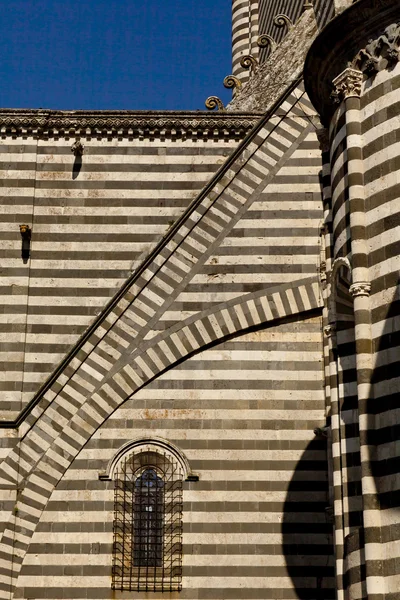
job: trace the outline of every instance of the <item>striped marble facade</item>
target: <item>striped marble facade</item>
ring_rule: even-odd
[[[398,566],[400,558],[399,540],[400,536],[399,502],[400,496],[398,437],[398,422],[400,378],[399,372],[400,318],[399,254],[400,246],[400,216],[398,175],[400,166],[398,155],[400,124],[398,107],[400,88],[400,65],[395,70],[379,72],[371,86],[366,87],[361,99],[361,131],[363,140],[364,177],[367,200],[366,211],[366,223],[370,270],[371,291],[370,302],[373,352],[372,379],[373,400],[368,402],[365,408],[368,432],[368,443],[376,447],[371,466],[381,510],[381,538],[384,562],[384,575],[387,585],[388,598],[395,598],[400,588],[400,574]],[[385,92],[385,108],[378,98]]]
[[[374,0],[359,0],[329,25],[312,46],[306,63],[306,88],[329,130],[325,143],[331,151],[324,154],[325,241],[327,278],[325,319],[326,333],[327,398],[331,408],[332,475],[334,506],[336,564],[338,598],[398,600],[400,587],[399,562],[400,519],[399,514],[400,472],[398,454],[398,420],[400,380],[398,376],[400,316],[399,309],[399,163],[398,158],[400,65],[399,23],[400,13],[398,2],[390,0],[383,5]]]
[[[113,482],[99,481],[99,475],[121,445],[133,438],[156,437],[168,439],[184,452],[193,471],[199,475],[199,482],[184,484],[183,588],[178,597],[190,599],[250,598],[262,600],[281,598],[295,599],[311,593],[334,599],[331,538],[325,510],[327,505],[326,441],[314,438],[313,429],[324,422],[324,413],[320,361],[321,332],[320,317],[316,316],[283,320],[280,324],[241,335],[198,354],[157,379],[117,410],[97,431],[77,456],[53,492],[34,534],[20,576],[15,598],[63,598],[63,588],[75,599],[127,597],[110,590],[113,507]],[[156,593],[151,596],[159,599],[169,595]],[[136,598],[146,598],[145,594],[135,593]]]
[[[322,216],[319,174],[321,167],[319,144],[314,131],[310,131],[277,173],[275,177],[219,246],[216,252],[209,257],[203,267],[192,279],[159,323],[160,328],[168,327],[183,314],[188,316],[213,304],[217,304],[267,287],[268,289],[314,275],[319,261],[320,243],[319,232]],[[293,140],[292,133],[289,128],[281,128],[270,148],[270,157],[280,154]]]
[[[397,0],[358,0],[317,35],[307,57],[303,78],[292,75],[278,101],[270,99],[265,113],[67,113],[39,111],[0,111],[3,186],[1,231],[3,312],[0,321],[3,358],[0,434],[0,600],[116,600],[161,598],[196,600],[399,600],[400,581],[399,408],[399,272],[400,8]],[[190,475],[183,484],[183,590],[153,593],[112,590],[114,473],[127,448],[151,442],[175,449]],[[233,63],[250,50],[261,27],[271,28],[275,9],[296,19],[304,2],[233,1]],[[32,225],[31,259],[23,264],[19,223]],[[314,0],[314,10],[320,27],[333,17],[333,2]],[[270,80],[261,68],[251,78],[260,91]],[[71,155],[71,144],[80,138],[85,147],[82,157]],[[371,56],[364,45],[378,39]]]
[[[320,256],[319,225],[323,216],[316,203],[318,173],[315,132],[306,112],[312,110],[300,84],[295,83],[238,147],[216,175],[99,316],[28,407],[19,428],[21,440],[6,436],[7,451],[0,472],[4,498],[1,568],[8,582],[0,585],[0,597],[9,598],[10,586],[20,598],[42,597],[117,598],[110,588],[112,524],[112,484],[97,478],[124,441],[146,436],[162,437],[180,447],[200,481],[189,484],[184,492],[184,564],[182,597],[193,598],[271,598],[300,598],[309,593],[334,598],[331,527],[327,515],[329,504],[325,439],[316,439],[313,430],[326,422],[323,386],[321,298],[318,274]],[[299,257],[308,256],[310,267],[278,271],[270,260],[262,277],[259,258],[240,251],[232,254],[233,292],[229,292],[229,273],[220,292],[207,292],[196,306],[179,308],[181,296],[237,228],[242,248],[250,248],[255,236],[250,221],[260,219],[260,210],[265,209],[264,220],[287,234],[286,247],[277,236],[267,236],[265,254],[280,256],[297,239]],[[287,208],[277,206],[289,192],[291,170],[303,166],[305,180],[292,198],[287,197]],[[245,286],[240,274],[247,269],[259,283]],[[15,496],[15,483],[23,481],[23,489]],[[18,539],[18,555],[13,549]]]
[[[77,113],[11,112],[2,111],[0,117],[3,133],[0,147],[2,184],[0,256],[2,269],[1,278],[0,354],[3,365],[0,407],[2,419],[13,419],[25,405],[98,313],[182,213],[257,120],[257,116],[227,115],[224,119],[214,114],[176,115],[158,114],[149,127],[145,115],[124,113],[80,114],[86,121],[85,128],[74,135]],[[18,226],[24,222],[32,227],[31,260],[25,264],[21,258],[21,238]],[[23,121],[37,118],[55,121],[45,131],[39,123],[37,132],[25,130]],[[76,159],[70,150],[76,135],[83,137],[84,155]],[[70,119],[68,135],[59,131],[61,118]]]

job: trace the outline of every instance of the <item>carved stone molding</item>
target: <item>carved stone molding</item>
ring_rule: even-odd
[[[371,288],[371,284],[367,282],[359,282],[361,283],[356,283],[351,285],[349,289],[350,293],[352,297],[363,296],[369,296],[370,294]]]
[[[330,272],[332,282],[335,283],[336,281],[336,276],[339,269],[343,267],[348,271],[349,275],[350,276],[352,272],[352,267],[350,262],[348,258],[346,257],[337,257],[333,262],[332,266],[331,273]]]
[[[107,111],[76,111],[8,110],[2,109],[0,113],[0,129],[2,135],[28,135],[50,137],[82,138],[97,137],[193,137],[206,135],[210,137],[243,136],[252,129],[261,116],[257,114],[241,113],[213,113],[202,111],[190,112],[153,112]]]
[[[327,281],[326,262],[324,261],[322,261],[319,266],[319,274],[321,283],[325,283]]]
[[[360,97],[363,79],[363,73],[356,69],[349,67],[344,70],[340,75],[333,80],[334,91],[332,93],[331,97],[334,102],[339,103],[349,97]]]
[[[336,325],[334,324],[328,324],[328,325],[324,327],[324,332],[325,336],[329,338],[334,336],[336,333]]]
[[[394,66],[400,59],[400,23],[393,23],[384,29],[383,34],[376,38],[369,40],[365,48],[361,49],[355,58],[352,63],[352,67],[361,71],[368,77],[372,76],[376,73],[387,68]]]

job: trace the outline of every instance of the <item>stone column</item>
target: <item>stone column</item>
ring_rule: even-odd
[[[249,0],[250,22],[250,35],[249,46],[251,55],[258,59],[259,51],[259,47],[257,42],[259,35],[259,0]]]
[[[362,72],[352,68],[346,68],[333,82],[335,90],[333,95],[338,103],[345,102],[347,154],[347,169],[350,227],[352,262],[352,284],[349,291],[353,297],[355,332],[357,384],[359,411],[360,452],[361,462],[361,480],[363,499],[363,515],[365,546],[366,587],[369,600],[377,600],[384,597],[384,579],[382,575],[382,561],[380,541],[380,518],[379,503],[375,483],[371,469],[371,449],[368,444],[368,405],[370,401],[372,369],[372,341],[370,299],[370,291],[365,213],[365,198],[360,109],[360,99],[363,77]]]

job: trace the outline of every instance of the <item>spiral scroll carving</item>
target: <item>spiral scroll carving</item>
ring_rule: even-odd
[[[278,14],[274,19],[274,24],[278,27],[283,28],[281,27],[286,27],[286,33],[287,33],[292,29],[294,25],[291,19],[286,15],[282,14]]]
[[[243,68],[247,69],[251,69],[252,72],[256,71],[259,65],[258,61],[257,60],[254,56],[250,55],[245,55],[247,56],[243,56],[240,62],[240,64]]]
[[[217,107],[217,110],[224,111],[225,107],[222,101],[216,96],[211,96],[206,99],[205,104],[206,108],[209,110],[213,110]]]
[[[242,86],[242,84],[240,80],[236,77],[232,75],[227,75],[229,76],[226,76],[223,82],[224,87],[225,87],[229,89],[233,89],[235,95],[241,90]]]
[[[257,45],[261,48],[269,48],[269,54],[270,54],[276,50],[277,44],[273,38],[269,35],[267,34],[263,34],[258,37],[257,41]]]

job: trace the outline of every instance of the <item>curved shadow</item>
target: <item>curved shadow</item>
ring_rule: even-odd
[[[290,482],[284,506],[284,514],[282,527],[283,541],[283,551],[285,558],[287,570],[300,600],[333,600],[336,596],[334,578],[333,526],[327,517],[328,497],[328,479],[327,460],[317,460],[312,457],[317,452],[326,451],[327,443],[326,439],[314,439],[308,445],[297,465]]]
[[[372,375],[371,386],[371,394],[367,404],[368,426],[368,443],[373,449],[371,456],[371,469],[376,485],[380,507],[386,509],[400,509],[400,492],[398,482],[400,467],[399,445],[400,437],[400,423],[396,422],[396,413],[400,408],[400,393],[398,380],[400,369],[400,282],[398,282],[396,291],[384,317],[385,323],[379,340],[375,345],[375,354],[377,361]]]

